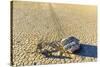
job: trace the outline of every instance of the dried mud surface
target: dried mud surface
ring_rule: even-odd
[[[91,62],[96,61],[96,45],[97,47],[96,42],[96,6],[89,6],[77,5],[57,4],[51,3],[53,4],[47,3],[42,3],[24,2],[20,2],[14,1],[13,4],[13,38],[13,42],[12,46],[13,46],[12,52],[13,50],[12,57],[13,61],[12,61],[14,66],[33,65],[51,64],[71,63],[87,62]],[[73,54],[75,58],[71,59],[67,58],[51,57],[44,57],[43,55],[36,52],[37,45],[40,41],[41,40],[48,43],[49,42],[56,41],[70,36],[74,36],[80,39],[80,42],[82,46],[82,50],[80,50],[81,52],[74,54]],[[49,49],[48,45],[46,48]],[[56,55],[59,53],[55,53]]]

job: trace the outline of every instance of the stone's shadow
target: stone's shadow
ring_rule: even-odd
[[[95,46],[87,44],[80,44],[80,49],[74,52],[75,56],[76,55],[87,57],[92,57],[97,58],[97,46]],[[49,51],[45,53],[46,52],[42,53],[46,58],[53,58],[66,59],[72,59],[69,57],[63,56],[57,55],[59,56],[53,55],[48,55],[48,53],[58,52],[56,50],[54,51]],[[52,45],[50,44],[48,44],[51,45],[52,47],[53,43]],[[54,45],[53,49],[55,47]]]
[[[75,54],[80,56],[91,57],[97,58],[97,46],[90,45],[86,44],[80,44],[81,46],[80,45],[80,50],[76,51]]]

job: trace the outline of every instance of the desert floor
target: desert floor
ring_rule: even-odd
[[[26,2],[21,2],[15,1],[13,3],[13,9],[12,23],[13,23],[12,27],[13,31],[12,36],[13,34],[13,40],[11,45],[12,47],[12,55],[11,60],[12,58],[13,65],[17,66],[22,65],[31,65],[52,64],[71,63],[87,62],[91,62],[96,61],[97,55],[96,34],[97,36],[96,29],[97,25],[96,10],[97,10],[96,6],[79,5],[65,4],[47,3]],[[79,53],[74,54],[75,59],[74,57],[73,59],[57,57],[44,57],[43,55],[36,52],[37,44],[41,41],[46,42],[50,42],[59,40],[70,36],[74,36],[79,39],[82,46],[81,51],[80,49]],[[50,48],[48,47],[44,47],[48,49]]]

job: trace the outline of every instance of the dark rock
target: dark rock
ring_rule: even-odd
[[[65,50],[67,50],[72,53],[79,49],[80,49],[79,39],[75,38],[77,37],[70,36],[72,37],[66,38],[61,40],[61,42],[63,45]]]

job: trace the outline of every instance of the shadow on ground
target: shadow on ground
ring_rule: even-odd
[[[80,49],[73,54],[86,57],[90,57],[97,58],[97,46],[95,46],[87,44],[80,44]],[[45,55],[46,58],[53,58],[66,59],[64,58],[71,59],[69,57],[63,56],[58,55],[60,56],[50,55],[48,55],[48,53],[57,52],[55,51],[49,52],[49,51],[45,53],[41,53],[44,55]]]
[[[88,57],[92,57],[97,58],[97,46],[95,46],[87,44],[80,44],[81,46],[80,45],[80,50],[75,52],[76,55]]]

